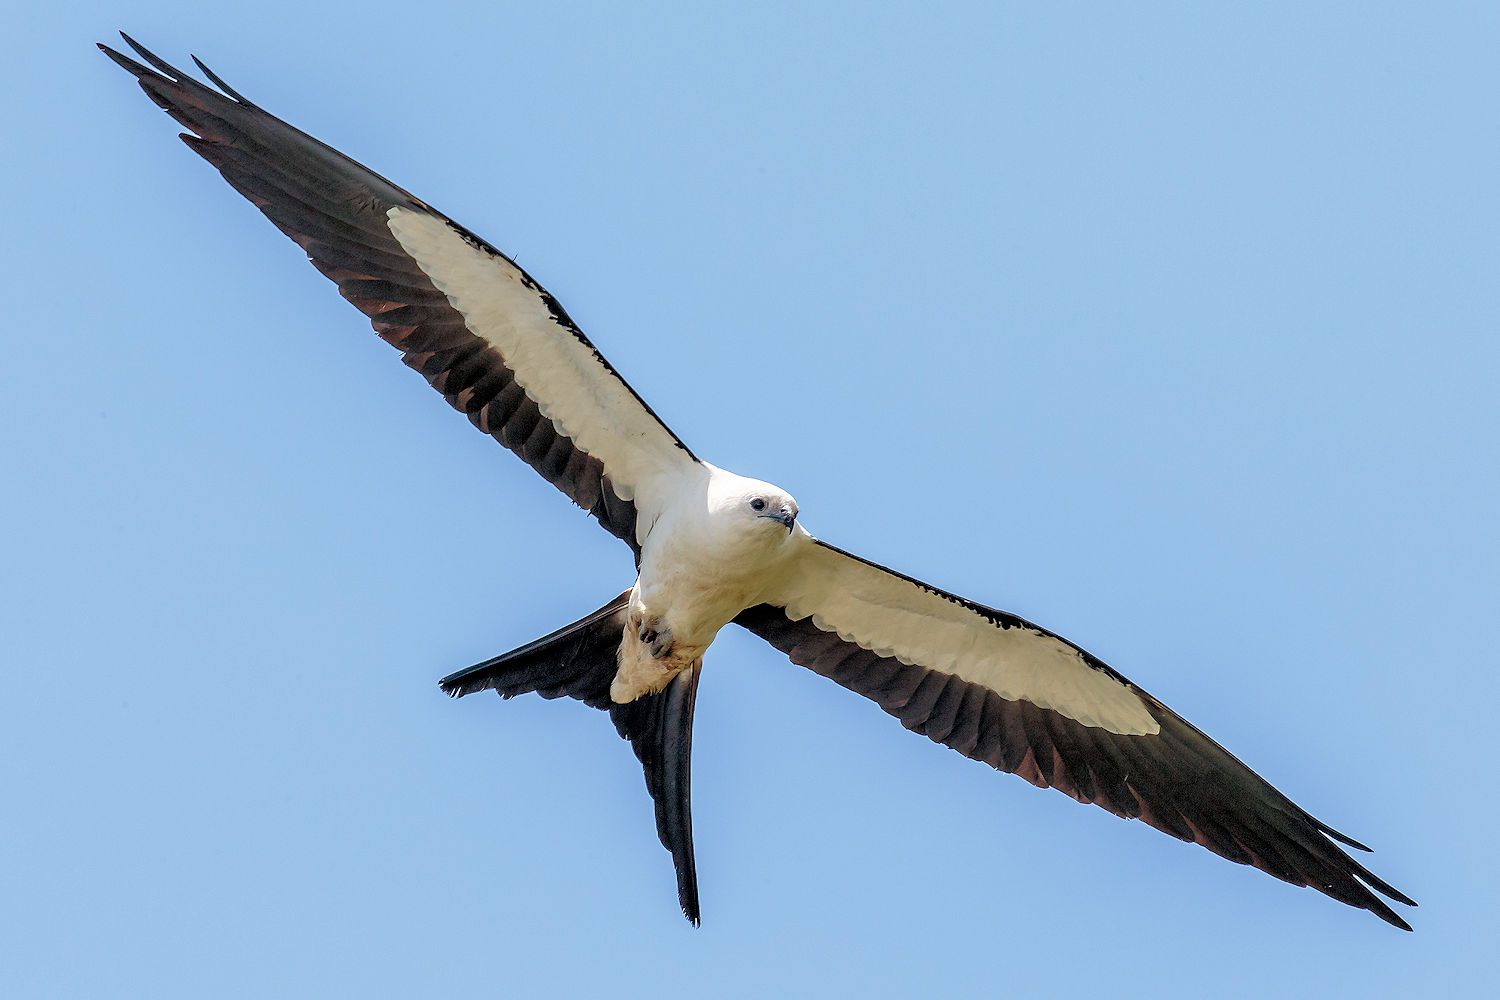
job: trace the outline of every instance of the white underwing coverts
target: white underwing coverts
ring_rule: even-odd
[[[871,700],[911,729],[978,761],[1171,834],[1300,886],[1308,886],[1409,930],[1385,899],[1416,905],[1351,857],[1346,848],[1368,850],[1306,812],[1185,720],[1095,657],[1045,629],[861,559],[812,537],[797,521],[796,504],[775,487],[728,473],[698,459],[621,378],[549,293],[508,257],[425,202],[252,104],[198,62],[215,91],[125,38],[144,64],[100,45],[186,131],[182,139],[270,219],[453,407],[523,460],[632,549],[640,574],[634,586],[573,625],[444,679],[444,688],[456,696],[482,690],[572,697],[608,712],[643,764],[663,843],[673,855],[683,912],[696,923],[700,909],[692,846],[689,786],[692,714],[705,650],[719,628],[732,622],[759,635],[796,662]]]

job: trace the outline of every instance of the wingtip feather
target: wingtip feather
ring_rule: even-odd
[[[98,42],[95,46],[105,55],[123,69],[138,78],[152,75],[152,70],[102,42]]]
[[[255,107],[255,105],[229,85],[217,74],[195,55],[189,56],[201,72],[217,87],[226,95],[232,99],[248,107]]]
[[[1368,853],[1373,853],[1372,848],[1335,829],[1314,817],[1310,817],[1321,832],[1350,848]]]
[[[172,64],[168,63],[136,41],[125,32],[121,31],[120,36],[131,49],[143,60],[149,65],[175,82],[181,82],[186,75]]]

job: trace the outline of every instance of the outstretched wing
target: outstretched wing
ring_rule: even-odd
[[[514,452],[636,551],[665,500],[686,479],[707,474],[694,456],[612,368],[551,295],[509,258],[435,209],[356,162],[253,105],[198,62],[217,92],[122,36],[149,67],[100,44],[101,51],[136,77],[147,95],[190,131],[181,138],[306,252],[312,264],[337,284],[342,295],[369,317],[377,333],[480,429]]]
[[[1307,813],[1199,730],[1095,657],[1029,621],[957,597],[820,542],[807,544],[781,594],[735,619],[804,666],[870,699],[909,728],[970,757],[1123,817],[1140,819],[1160,830],[1298,886],[1309,886],[1409,931],[1410,927],[1378,894],[1410,906],[1416,903],[1368,871],[1333,841],[1368,851]]]

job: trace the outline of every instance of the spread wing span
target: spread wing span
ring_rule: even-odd
[[[199,61],[198,67],[219,90],[213,90],[123,36],[145,65],[101,44],[104,53],[136,77],[145,93],[188,131],[181,138],[308,254],[311,264],[337,284],[341,294],[369,317],[376,331],[455,408],[526,462],[636,551],[667,497],[686,479],[707,474],[696,458],[619,376],[551,295],[507,256],[416,197],[246,100]]]
[[[1313,817],[1187,721],[1083,649],[1023,619],[976,604],[818,541],[808,545],[779,593],[735,619],[793,660],[872,700],[907,727],[970,758],[1155,828],[1298,886],[1309,886],[1409,931],[1409,926],[1378,894],[1409,906],[1416,903],[1367,870],[1338,845],[1367,849]]]

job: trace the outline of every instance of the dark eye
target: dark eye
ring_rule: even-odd
[[[766,506],[766,501],[760,497],[755,497],[750,501],[750,505],[753,510],[758,512],[764,510]]]

